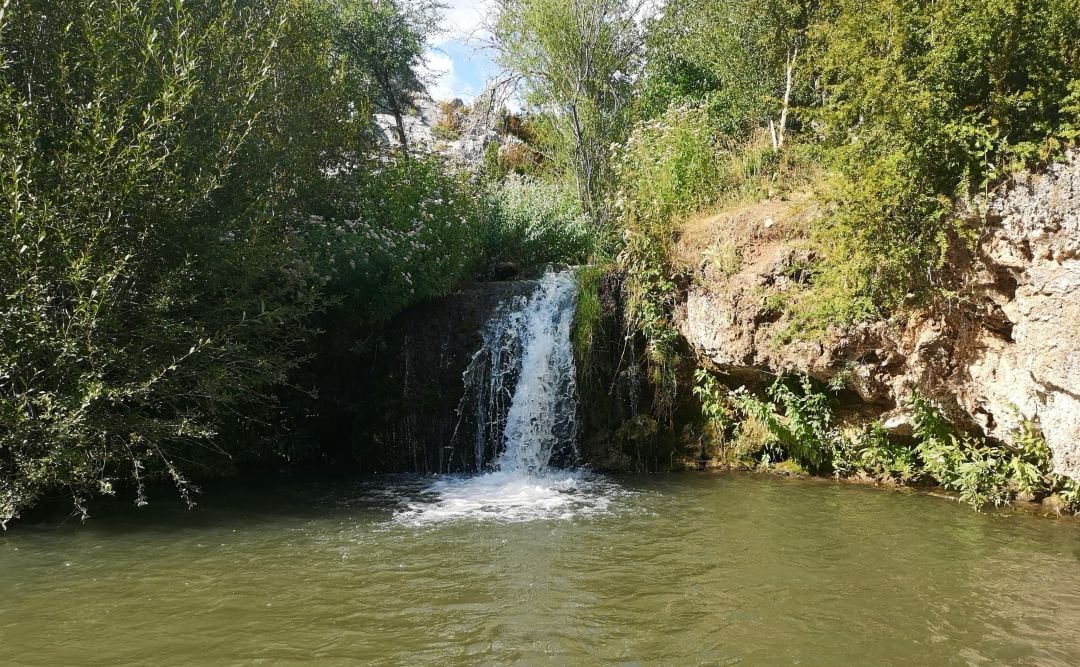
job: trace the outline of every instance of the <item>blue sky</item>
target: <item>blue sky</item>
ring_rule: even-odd
[[[476,39],[470,40],[470,35],[480,33],[490,4],[487,0],[447,0],[447,9],[445,13],[445,32],[435,38],[426,55],[426,74],[430,81],[429,88],[433,98],[440,100],[458,97],[467,103],[484,90],[487,80],[495,75],[497,71],[490,54],[480,49]]]

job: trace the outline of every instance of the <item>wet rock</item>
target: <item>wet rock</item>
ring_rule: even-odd
[[[497,281],[505,281],[517,278],[520,274],[520,268],[515,264],[511,262],[499,262],[492,267],[491,272],[493,279]]]
[[[458,422],[457,410],[464,390],[462,375],[481,343],[484,325],[504,303],[531,293],[537,282],[530,280],[519,281],[478,283],[431,302],[414,306],[397,317],[381,332],[329,332],[341,340],[328,341],[328,347],[342,351],[334,357],[326,353],[326,366],[320,372],[321,439],[326,443],[340,442],[345,451],[337,455],[365,472],[460,472],[475,468],[473,448],[453,445],[452,438]]]

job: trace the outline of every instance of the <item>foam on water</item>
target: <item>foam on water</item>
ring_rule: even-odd
[[[555,471],[543,476],[529,476],[507,471],[496,471],[488,474],[473,476],[448,476],[439,478],[415,497],[406,501],[405,508],[395,515],[393,521],[402,525],[421,526],[463,520],[474,521],[517,522],[537,520],[561,520],[610,514],[613,510],[612,501],[623,492],[617,485],[592,474],[580,471]]]

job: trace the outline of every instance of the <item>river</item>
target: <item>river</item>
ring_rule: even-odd
[[[1080,524],[1012,512],[980,514],[945,499],[828,482],[732,474],[691,474],[609,478],[562,472],[545,480],[512,481],[495,476],[444,479],[291,477],[209,485],[192,512],[160,491],[146,509],[118,502],[99,506],[90,522],[24,522],[0,537],[0,645],[5,665],[112,664],[279,664],[310,659],[325,664],[688,664],[817,665],[1080,664]]]

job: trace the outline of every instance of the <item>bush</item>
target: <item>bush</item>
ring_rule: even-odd
[[[732,142],[716,130],[706,109],[699,107],[672,107],[658,119],[639,124],[616,156],[619,188],[617,202],[623,222],[643,229],[669,225],[680,216],[697,211],[716,202],[731,184],[725,167]]]
[[[289,385],[314,337],[314,314],[334,305],[367,322],[383,320],[411,303],[444,293],[474,270],[482,252],[484,209],[473,188],[435,160],[376,156],[369,95],[370,65],[342,46],[345,16],[323,0],[197,0],[182,3],[142,0],[85,3],[72,0],[13,0],[0,4],[0,192],[5,205],[4,236],[0,242],[0,525],[47,492],[64,491],[81,510],[84,497],[133,485],[140,505],[146,478],[171,478],[190,502],[189,472],[217,472],[245,459],[290,455],[279,436],[285,415],[276,401],[277,386]],[[409,63],[412,51],[382,54]]]
[[[803,375],[795,389],[791,386],[786,378],[778,378],[769,388],[767,393],[770,401],[762,401],[744,390],[733,393],[732,398],[734,404],[741,413],[764,425],[769,435],[764,444],[764,450],[771,460],[791,459],[813,472],[828,471],[831,464],[833,451],[841,441],[840,433],[833,424],[833,418],[829,398],[823,393],[816,391],[809,377]]]
[[[533,267],[548,263],[580,264],[587,260],[594,248],[594,234],[590,222],[574,192],[557,182],[530,179],[518,176],[508,176],[504,181],[490,187],[486,193],[487,209],[484,233],[485,256],[489,263],[508,262],[524,267]]]
[[[799,111],[815,128],[821,157],[839,177],[831,193],[832,212],[817,231],[815,241],[821,260],[814,277],[814,294],[797,305],[804,323],[849,323],[929,300],[946,287],[941,271],[948,242],[968,235],[954,219],[953,201],[987,191],[1017,170],[1052,157],[1078,135],[1074,82],[1080,77],[1080,33],[1076,2],[1069,0],[1035,2],[949,0],[927,4],[895,0],[868,5],[854,0],[833,0],[823,4],[809,35],[821,102]]]
[[[1080,509],[1075,500],[1076,481],[1053,474],[1051,453],[1043,437],[1034,424],[1027,422],[1019,433],[1013,435],[1014,446],[990,443],[967,435],[957,434],[944,420],[940,413],[925,398],[915,397],[912,406],[915,417],[915,435],[919,442],[917,451],[926,473],[941,486],[958,491],[960,499],[977,508],[990,504],[1001,507],[1019,497],[1037,499],[1061,492],[1074,511]]]
[[[571,334],[574,351],[579,370],[579,377],[590,383],[594,377],[593,352],[598,342],[604,338],[603,323],[605,314],[601,295],[602,281],[607,272],[607,267],[600,265],[580,266],[575,274],[578,291],[577,305]]]
[[[304,3],[263,0],[238,5],[220,0],[181,4],[127,0],[105,3],[17,0],[0,13],[0,175],[6,231],[0,249],[0,523],[50,489],[65,489],[78,503],[86,492],[110,492],[120,477],[140,486],[145,475],[170,476],[187,498],[187,482],[180,462],[227,456],[210,438],[239,414],[264,421],[268,388],[283,379],[296,363],[295,344],[306,336],[306,318],[318,305],[308,272],[299,269],[304,246],[288,212],[296,188],[319,179],[327,161],[339,157],[336,140],[314,149],[302,140],[286,148],[283,138],[318,125],[314,139],[361,136],[349,110],[362,107],[340,87],[336,67],[313,67],[305,57],[329,44],[324,15]],[[302,100],[325,105],[309,112]]]
[[[759,197],[770,191],[783,175],[783,188],[800,184],[800,168],[793,155],[774,152],[766,135],[758,132],[738,141],[720,132],[710,106],[672,107],[657,119],[639,124],[617,154],[618,193],[616,205],[622,229],[618,262],[625,276],[624,287],[629,333],[642,336],[658,414],[669,413],[677,393],[678,337],[671,314],[676,300],[675,287],[678,281],[668,262],[678,223],[687,215],[726,202]]]
[[[844,431],[835,423],[828,395],[818,390],[809,378],[778,378],[767,390],[767,400],[758,397],[741,388],[729,391],[708,373],[698,370],[695,391],[702,407],[702,417],[729,458],[769,466],[774,461],[788,461],[816,473],[830,472],[843,477],[862,475],[881,481],[897,483],[929,482],[958,492],[960,500],[979,510],[986,505],[1002,506],[1018,499],[1036,500],[1057,494],[1063,507],[1080,512],[1080,483],[1053,473],[1051,452],[1037,427],[1029,422],[1012,438],[1014,445],[999,444],[956,432],[933,405],[922,397],[913,398],[914,444],[891,439],[879,422]]]
[[[351,318],[374,322],[388,319],[411,304],[444,295],[471,274],[481,260],[485,241],[486,207],[463,176],[452,173],[436,158],[397,156],[367,168],[357,168],[334,177],[308,219],[310,250],[319,278],[329,293],[342,301],[340,310]]]

